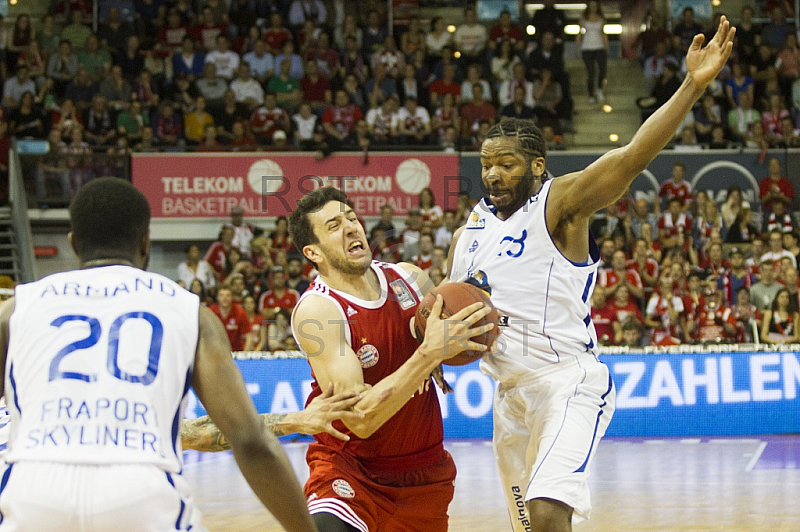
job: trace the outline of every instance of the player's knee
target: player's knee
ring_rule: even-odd
[[[339,518],[332,514],[326,513],[317,513],[312,515],[313,520],[319,532],[359,532],[358,529],[346,523]]]
[[[527,505],[532,527],[532,532],[569,532],[572,530],[571,523],[573,509],[568,505],[562,502],[551,499],[542,498],[538,498],[527,501]]]

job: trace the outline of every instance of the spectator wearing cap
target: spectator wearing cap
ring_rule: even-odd
[[[286,152],[294,150],[294,147],[289,143],[287,134],[284,130],[278,129],[273,133],[272,137],[272,141],[269,148],[270,151],[282,151]]]
[[[296,290],[292,289],[287,286],[288,275],[282,266],[273,266],[270,271],[269,282],[270,289],[262,294],[259,299],[258,310],[266,319],[272,311],[277,308],[285,309],[291,311],[298,302],[300,295]]]

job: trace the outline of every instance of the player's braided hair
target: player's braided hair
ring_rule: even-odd
[[[546,157],[546,145],[541,131],[535,124],[533,120],[512,118],[505,118],[490,128],[486,138],[509,137],[516,137],[522,150],[526,160],[530,161],[538,157]]]

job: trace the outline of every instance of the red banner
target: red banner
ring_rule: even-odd
[[[204,218],[227,217],[231,206],[240,205],[248,217],[289,215],[303,195],[322,186],[332,186],[345,190],[359,216],[378,216],[382,205],[391,204],[399,217],[418,206],[418,195],[426,186],[432,190],[437,204],[445,208],[455,208],[460,185],[458,156],[451,154],[370,154],[368,160],[361,154],[334,154],[318,162],[312,154],[260,154],[133,154],[132,159],[132,182],[149,199],[153,218]]]

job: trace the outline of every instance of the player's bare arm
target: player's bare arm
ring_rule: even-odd
[[[586,247],[586,232],[590,218],[599,210],[618,200],[634,180],[669,142],[687,114],[708,85],[716,77],[727,61],[732,49],[735,30],[724,16],[713,39],[705,47],[703,34],[695,36],[686,58],[688,72],[679,90],[642,125],[628,145],[608,152],[584,170],[558,178],[553,184],[546,211],[548,228],[560,250],[571,260],[585,261],[587,253],[575,248]]]
[[[435,287],[433,282],[425,271],[412,263],[404,262],[398,264],[418,285],[422,293],[423,297],[431,290]],[[444,379],[442,363],[432,370],[431,376],[445,395],[454,391],[450,384]],[[449,281],[442,280],[442,284]]]
[[[230,355],[230,346],[223,326],[213,313],[205,307],[201,307],[199,317],[200,333],[193,376],[193,386],[198,397],[209,413],[210,417],[229,441],[235,458],[246,480],[258,497],[287,531],[316,531],[307,509],[305,498],[291,466],[280,444],[272,434],[264,431],[254,406],[245,388],[242,376]]]
[[[354,409],[365,414],[362,420],[343,420],[346,426],[360,438],[367,438],[400,410],[442,361],[466,349],[486,349],[483,345],[468,339],[489,330],[492,326],[471,327],[489,313],[489,309],[481,308],[481,303],[467,307],[447,320],[439,320],[443,302],[439,296],[428,321],[425,340],[410,358],[395,372],[367,390]],[[293,313],[299,345],[307,355],[318,382],[324,389],[333,384],[335,392],[363,388],[364,384],[362,367],[358,358],[346,341],[345,331],[346,323],[333,302],[321,297],[307,297],[300,302]]]
[[[2,303],[0,307],[0,375],[5,375],[5,368],[9,342],[9,322],[14,310],[14,298],[12,297]],[[0,397],[2,397],[4,390],[4,378],[0,378]]]
[[[331,387],[325,393],[317,397],[302,411],[283,414],[266,413],[259,416],[264,430],[269,432],[277,437],[295,433],[312,435],[317,433],[326,432],[344,441],[348,441],[349,437],[333,427],[332,422],[338,419],[359,419],[364,415],[351,410],[358,401],[361,395],[350,391],[334,395]],[[217,452],[231,449],[230,443],[207,415],[198,418],[184,421],[181,426],[181,438],[183,448],[206,452]]]

